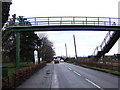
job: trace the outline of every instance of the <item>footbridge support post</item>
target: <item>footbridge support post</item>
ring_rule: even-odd
[[[16,69],[19,69],[20,67],[20,32],[16,32]]]

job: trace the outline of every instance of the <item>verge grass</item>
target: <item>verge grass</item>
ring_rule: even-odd
[[[78,66],[83,66],[84,67],[93,69],[106,72],[109,73],[117,75],[120,75],[120,72],[118,71],[107,69],[97,67],[84,65],[80,65]],[[77,65],[78,65],[78,64],[77,63]]]

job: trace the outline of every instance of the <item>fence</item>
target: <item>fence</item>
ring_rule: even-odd
[[[5,88],[15,88],[28,78],[38,70],[42,68],[46,65],[46,62],[42,62],[42,63],[29,67],[24,68],[17,70],[19,71],[14,72],[12,77],[11,78],[9,77],[2,78],[2,86],[3,90]]]

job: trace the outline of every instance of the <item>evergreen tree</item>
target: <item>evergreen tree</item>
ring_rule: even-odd
[[[7,22],[5,21],[7,21],[9,16],[10,6],[12,3],[10,2],[2,2],[2,27],[5,25],[3,24]]]
[[[34,61],[34,50],[36,49],[38,37],[37,36],[34,32],[21,32],[21,36],[20,41],[21,45],[20,46],[21,50],[20,48],[21,60],[24,61]]]

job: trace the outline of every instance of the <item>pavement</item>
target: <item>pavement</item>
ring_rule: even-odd
[[[26,88],[30,88],[28,89],[33,88],[39,88],[37,89],[42,88],[47,88],[45,89],[49,88],[47,89],[51,88],[52,79],[53,71],[53,64],[50,64],[50,63],[45,66],[45,67],[34,74],[28,79],[24,82],[18,87],[17,88],[17,89]]]

